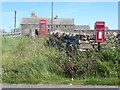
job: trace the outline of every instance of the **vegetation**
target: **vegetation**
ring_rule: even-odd
[[[74,51],[68,53],[65,49],[60,50],[56,47],[53,47],[46,44],[47,39],[49,38],[41,38],[35,37],[33,38],[25,36],[21,36],[17,37],[13,37],[9,38],[3,37],[2,39],[3,43],[2,52],[2,59],[3,65],[2,63],[3,72],[2,77],[3,83],[31,83],[35,84],[39,83],[46,84],[71,84],[69,83],[83,85],[87,84],[94,85],[116,85],[120,84],[118,82],[119,68],[118,66],[120,58],[119,57],[120,50],[118,48],[114,48],[115,44],[113,43],[109,45],[102,48],[101,52],[93,51],[83,52],[72,50]],[[71,80],[72,77],[75,80]]]
[[[29,37],[23,36],[11,37],[3,36],[2,41],[2,52],[6,52],[4,51],[8,52],[10,50],[15,48],[18,44],[23,42],[27,40],[28,38]]]

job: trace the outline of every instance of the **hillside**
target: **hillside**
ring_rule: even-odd
[[[20,36],[16,37],[10,38],[3,37],[2,40],[2,64],[3,72],[2,77],[3,83],[31,83],[54,84],[71,84],[69,83],[83,85],[89,84],[94,85],[118,85],[118,78],[119,70],[118,63],[120,58],[119,57],[120,50],[117,49],[119,48],[112,48],[115,46],[114,43],[103,48],[102,48],[101,52],[91,51],[89,51],[86,55],[86,52],[80,52],[78,51],[70,52],[71,56],[67,54],[65,49],[64,48],[61,52],[57,47],[49,46],[47,43],[48,38],[39,38],[37,37],[33,38],[25,36]]]

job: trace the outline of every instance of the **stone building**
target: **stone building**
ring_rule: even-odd
[[[91,30],[89,25],[75,25],[75,32],[79,32],[81,34],[85,34],[83,33],[87,34],[92,35],[94,34],[94,30]]]
[[[90,30],[90,26],[88,25],[75,25],[75,30]]]
[[[31,17],[26,18],[22,18],[20,24],[20,28],[22,33],[29,33],[30,31],[35,32],[36,30],[39,31],[39,21],[45,19],[43,20],[47,20],[48,24],[48,30],[51,31],[51,18],[39,18],[34,14],[36,13],[31,13]],[[53,30],[69,31],[74,31],[75,30],[74,19],[75,18],[58,18],[58,16],[56,16],[53,20]]]

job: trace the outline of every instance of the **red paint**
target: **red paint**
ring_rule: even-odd
[[[95,30],[96,38],[96,42],[104,42],[105,40],[105,22],[103,21],[97,21],[95,24]]]
[[[39,25],[39,35],[42,36],[47,36],[48,34],[48,25],[47,20],[40,20]]]

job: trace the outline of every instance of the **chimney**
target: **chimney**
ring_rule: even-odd
[[[35,13],[33,11],[31,14],[31,17],[37,17]]]
[[[54,16],[54,19],[58,19],[58,18],[57,14],[55,18]]]

